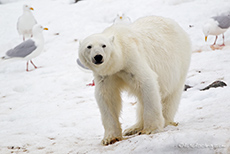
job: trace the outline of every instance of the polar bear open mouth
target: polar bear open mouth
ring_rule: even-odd
[[[104,62],[103,57],[102,55],[98,54],[96,55],[92,58],[92,62],[97,65],[102,64]]]

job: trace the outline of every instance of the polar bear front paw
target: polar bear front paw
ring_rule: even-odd
[[[121,141],[122,139],[122,137],[106,137],[108,138],[104,138],[101,142],[102,145],[107,145],[112,144],[118,141]]]

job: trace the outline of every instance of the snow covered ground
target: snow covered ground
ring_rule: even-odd
[[[22,4],[30,4],[34,9],[33,13],[38,22],[50,30],[44,31],[45,49],[43,53],[33,61],[42,68],[29,72],[25,71],[26,61],[0,61],[0,154],[15,153],[31,153],[36,154],[53,153],[57,154],[110,153],[132,154],[147,153],[230,153],[230,90],[229,86],[222,88],[215,88],[205,91],[198,90],[217,80],[221,80],[230,85],[230,30],[225,34],[226,46],[221,50],[212,51],[209,46],[214,42],[215,36],[210,36],[207,43],[204,42],[204,36],[202,32],[202,25],[209,17],[230,11],[230,0],[224,0],[115,0],[84,0],[74,4],[67,0],[0,0],[5,4],[0,4],[0,56],[4,56],[5,52],[22,41],[22,37],[18,35],[16,28],[17,19],[22,13]],[[108,146],[103,146],[99,143],[103,137],[103,127],[101,123],[100,114],[94,96],[94,87],[87,87],[86,84],[91,82],[93,78],[91,73],[84,72],[77,67],[76,61],[78,53],[78,41],[91,34],[98,32],[111,25],[113,20],[120,11],[126,13],[133,21],[140,17],[151,15],[158,15],[175,19],[187,32],[191,38],[194,52],[192,56],[192,60],[186,84],[194,87],[184,92],[181,101],[175,120],[180,124],[176,127],[170,126],[165,128],[163,132],[151,135],[130,136],[124,140]],[[121,117],[122,126],[123,130],[135,123],[135,99],[124,94],[123,101],[123,111]],[[217,43],[222,44],[221,36]]]

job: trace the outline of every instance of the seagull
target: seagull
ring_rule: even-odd
[[[33,27],[32,32],[33,32],[33,36],[32,38],[25,41],[18,45],[14,48],[9,50],[6,52],[6,56],[2,57],[2,59],[7,59],[18,58],[27,60],[26,69],[27,73],[29,70],[28,71],[29,60],[31,63],[35,68],[35,69],[38,68],[32,61],[32,59],[38,56],[42,51],[44,47],[44,42],[43,33],[42,35],[43,30],[48,30],[48,28],[43,28],[41,25],[37,24]]]
[[[76,61],[80,69],[86,72],[93,72],[91,70],[82,64],[79,58],[76,60]],[[86,86],[95,86],[95,83],[93,79],[92,83],[87,84]]]
[[[130,18],[123,13],[121,12],[120,11],[117,15],[117,16],[114,20],[114,24],[130,24],[131,22]]]
[[[76,60],[76,61],[80,69],[84,71],[85,72],[90,73],[88,72],[92,73],[92,72],[89,68],[82,64],[79,58]],[[95,83],[93,79],[92,83],[87,84],[86,86],[95,86]]]
[[[25,41],[25,38],[32,37],[32,29],[35,24],[37,24],[37,22],[34,17],[31,11],[31,10],[35,10],[33,8],[27,5],[23,5],[23,14],[18,18],[17,27],[17,28],[19,35],[23,35],[23,41]]]
[[[86,71],[91,70],[85,66],[81,63],[80,59],[78,58],[76,61],[78,65],[79,66],[81,66],[79,68],[84,70],[88,70]]]
[[[220,46],[225,46],[224,41],[224,34],[228,29],[230,26],[230,16],[228,15],[222,15],[218,16],[215,16],[210,19],[204,24],[203,28],[203,32],[205,36],[205,41],[207,41],[208,34],[209,35],[215,35],[216,37],[215,42],[214,40],[213,46],[215,45],[218,37],[218,35],[222,34],[223,38],[223,44]]]

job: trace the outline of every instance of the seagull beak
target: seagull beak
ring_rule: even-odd
[[[205,36],[205,42],[207,42],[207,36]]]
[[[120,19],[122,19],[122,16],[120,16]]]
[[[44,30],[48,30],[48,28],[44,28]]]
[[[30,10],[34,10],[31,6],[30,9]]]

